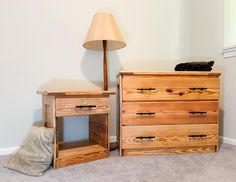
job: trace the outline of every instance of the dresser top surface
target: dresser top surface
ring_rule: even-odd
[[[168,75],[173,76],[219,76],[222,74],[219,72],[215,72],[199,71],[176,71],[162,72],[146,71],[120,71],[119,75],[149,75],[164,76]]]

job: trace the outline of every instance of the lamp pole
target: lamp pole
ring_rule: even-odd
[[[108,73],[107,68],[107,53],[106,55],[107,51],[106,53],[107,45],[107,41],[105,40],[102,41],[103,45],[103,66],[104,80],[104,91],[107,91],[108,89],[108,75],[107,71]]]

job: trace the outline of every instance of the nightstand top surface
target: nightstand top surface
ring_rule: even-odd
[[[115,91],[103,91],[101,88],[103,87],[99,84],[101,83],[92,83],[87,81],[67,80],[51,80],[39,87],[37,91],[37,94],[44,95],[110,95],[115,94]]]
[[[112,91],[93,90],[82,91],[78,90],[60,90],[62,91],[56,90],[49,90],[41,91],[43,90],[39,90],[38,89],[37,94],[44,95],[111,95],[116,93]]]

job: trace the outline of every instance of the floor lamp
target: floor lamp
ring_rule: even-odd
[[[116,50],[122,48],[126,46],[126,44],[121,34],[114,18],[112,14],[110,13],[105,12],[101,13],[98,13],[94,15],[92,22],[89,29],[88,33],[84,42],[83,45],[86,49],[90,49],[99,51],[103,51],[103,63],[104,83],[104,91],[108,91],[108,81],[107,60],[107,51],[112,50]]]

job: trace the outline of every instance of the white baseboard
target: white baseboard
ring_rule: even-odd
[[[110,136],[110,143],[118,142],[117,141],[117,136]]]
[[[19,149],[19,146],[15,147],[5,148],[0,148],[0,155],[9,155],[13,153],[18,149]]]
[[[19,150],[19,146],[15,147],[5,148],[0,148],[0,155],[9,155],[16,151],[18,148]],[[225,143],[229,144],[234,145],[236,146],[236,139],[229,138],[220,136],[220,140],[224,141],[222,142]],[[110,136],[110,143],[112,143],[117,142],[117,136]]]
[[[0,148],[0,155],[9,155],[13,153],[18,149],[19,149],[19,146],[15,147],[5,148]],[[113,143],[117,141],[117,136],[110,136],[110,143]]]
[[[221,139],[223,143],[234,145],[236,146],[236,139],[229,138],[220,136],[220,141]]]

